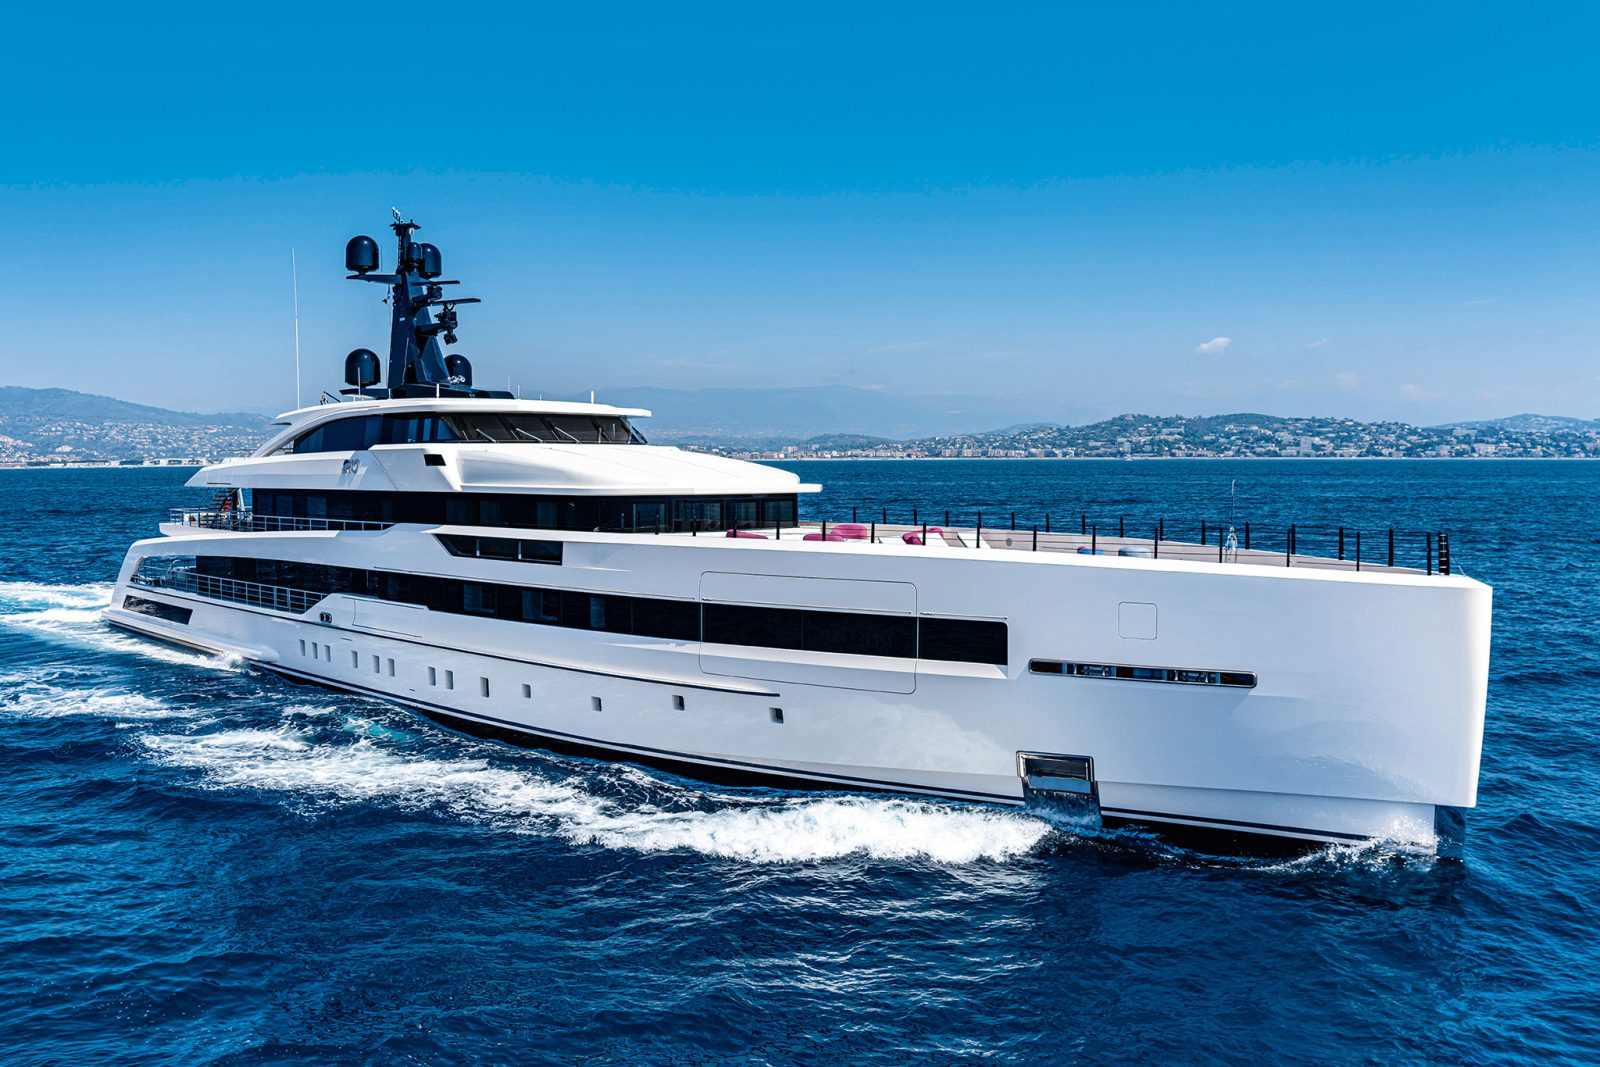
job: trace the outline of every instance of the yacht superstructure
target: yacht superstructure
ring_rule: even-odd
[[[346,249],[353,278],[391,286],[391,344],[385,386],[375,353],[359,349],[347,358],[345,399],[284,414],[276,433],[248,458],[203,468],[190,481],[218,503],[180,512],[128,551],[107,617],[115,625],[162,640],[231,654],[288,677],[388,699],[455,729],[511,741],[668,767],[702,779],[882,790],[1012,805],[1041,795],[1070,799],[1108,821],[1319,842],[1388,837],[1439,840],[1475,802],[1486,693],[1491,590],[1429,557],[1424,568],[1327,558],[1261,551],[1218,539],[1216,546],[1078,533],[922,523],[800,522],[798,500],[819,488],[779,469],[646,443],[635,424],[649,412],[606,405],[525,400],[472,386],[470,365],[439,347],[454,342],[456,300],[443,298],[439,253],[396,216],[397,270],[379,275],[376,242],[359,236]]]

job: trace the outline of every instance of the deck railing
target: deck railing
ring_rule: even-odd
[[[1169,524],[1166,518],[1131,520],[1125,516],[1095,517],[1079,512],[1063,524],[1059,516],[1044,512],[1037,521],[1018,522],[1018,513],[927,511],[912,507],[909,515],[891,515],[889,508],[851,508],[850,536],[838,537],[846,524],[831,520],[786,521],[759,527],[738,523],[738,532],[782,538],[818,533],[837,539],[879,543],[889,541],[998,549],[1147,557],[1246,565],[1451,574],[1455,566],[1448,532],[1332,525],[1270,524],[1208,520]],[[171,522],[186,526],[240,532],[301,531],[382,531],[396,523],[366,520],[258,515],[247,509],[173,509]],[[735,529],[720,523],[695,524],[687,528],[657,525],[602,531],[654,535],[679,533],[735,536]]]
[[[186,567],[173,567],[159,574],[136,573],[131,580],[135,584],[184,592],[208,598],[255,606],[296,614],[304,612],[326,597],[324,593],[199,574]]]
[[[392,527],[396,523],[375,521],[332,518],[259,515],[248,509],[199,510],[191,509],[171,509],[170,523],[198,528],[241,532],[312,531],[341,530],[378,531]]]
[[[1018,522],[1018,512],[967,512],[910,510],[910,524],[884,508],[851,508],[851,538],[870,542],[899,541],[973,548],[980,541],[985,548],[1177,559],[1204,562],[1352,570],[1376,570],[1449,575],[1454,567],[1449,532],[1331,525],[1236,523],[1203,519],[1180,527],[1194,539],[1176,536],[1181,528],[1163,518],[1133,521],[1124,516],[1094,518],[1082,512],[1063,529],[1060,520],[1045,512],[1039,522]],[[825,535],[845,529],[842,523],[814,520],[801,524]]]

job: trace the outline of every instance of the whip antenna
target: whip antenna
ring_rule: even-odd
[[[298,320],[298,302],[297,267],[294,246],[291,246],[291,272],[293,296],[293,312],[296,396],[295,408],[302,406],[300,351],[300,342]]]

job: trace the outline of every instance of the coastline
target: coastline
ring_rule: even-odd
[[[1577,463],[1600,461],[1600,456],[1305,456],[1291,455],[1269,456],[1095,456],[1073,457],[1034,456],[974,456],[970,457],[898,456],[759,456],[729,455],[724,457],[766,463],[859,462],[926,462],[931,463],[1008,462],[1115,463],[1132,461],[1143,462],[1363,462],[1522,463],[1556,462]],[[205,464],[165,464],[83,463],[76,464],[0,465],[0,472],[14,471],[149,470],[201,470]]]

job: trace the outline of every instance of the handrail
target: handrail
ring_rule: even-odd
[[[918,535],[907,543],[929,543],[928,532],[935,529],[945,535],[934,542],[971,539],[972,547],[1113,554],[1230,563],[1449,575],[1460,570],[1452,556],[1450,533],[1436,530],[1372,529],[1333,524],[1310,526],[1298,522],[1269,526],[1248,521],[1200,519],[1194,526],[1176,526],[1163,517],[1133,520],[1124,515],[1106,518],[1078,512],[1079,523],[1063,522],[1047,511],[1039,522],[1012,510],[1008,524],[985,520],[985,511],[977,510],[965,516],[953,510],[927,511],[912,506],[909,524],[886,507],[851,507],[850,522],[872,529],[872,543]],[[1195,541],[1172,536],[1179,529],[1196,531]],[[805,520],[802,525],[826,527],[831,520]]]
[[[1316,528],[1297,523],[1267,528],[1259,523],[1197,520],[1198,540],[1181,540],[1170,536],[1166,518],[1133,522],[1123,515],[1103,520],[1084,513],[1066,529],[1047,511],[1042,523],[1018,524],[1018,512],[1009,513],[1010,524],[985,524],[983,511],[975,511],[971,525],[958,525],[961,516],[956,512],[926,513],[913,507],[909,523],[892,522],[888,508],[870,509],[867,524],[860,523],[862,508],[851,508],[851,523],[871,532],[863,540],[874,543],[917,533],[920,544],[929,545],[929,531],[938,531],[933,543],[956,547],[1114,554],[1209,562],[1450,575],[1457,569],[1447,531],[1412,531],[1393,528],[1371,530],[1341,525]],[[248,509],[172,509],[172,522],[192,527],[240,532],[305,531],[383,531],[397,525],[393,522],[317,517],[259,515]],[[758,528],[746,523],[694,522],[680,532],[693,533],[744,527],[781,539],[783,526],[817,526],[816,519]],[[602,531],[658,535],[666,531],[655,525]],[[820,523],[826,537],[828,521]]]
[[[234,579],[199,574],[189,568],[172,568],[161,575],[135,575],[129,580],[133,583],[153,588],[164,588],[214,599],[256,606],[296,614],[303,613],[322,600],[328,594],[286,587],[266,585]]]
[[[393,522],[315,517],[258,515],[247,509],[208,510],[186,509],[171,509],[169,513],[171,523],[198,528],[250,532],[336,530],[382,531],[397,525]]]

